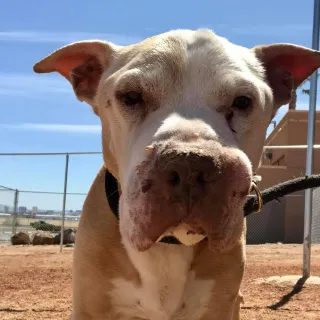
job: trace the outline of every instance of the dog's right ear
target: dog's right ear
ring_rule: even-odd
[[[118,47],[107,42],[95,40],[93,41],[83,41],[72,43],[57,50],[34,65],[33,70],[37,73],[41,73],[58,72],[70,82],[77,97],[80,101],[84,101],[91,105],[95,113],[98,114],[97,108],[94,104],[94,99],[101,76],[104,71],[109,65]]]
[[[283,43],[277,43],[279,44],[264,45],[253,48],[253,51],[256,56],[262,63],[266,71],[267,78],[270,85],[273,90],[274,94],[276,108],[277,108],[290,102],[292,94],[292,90],[294,90],[314,72],[320,67],[320,52],[301,46]]]

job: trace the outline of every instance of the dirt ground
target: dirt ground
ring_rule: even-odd
[[[55,246],[34,247],[30,246],[19,246],[15,247],[0,245],[0,319],[6,320],[57,319],[67,319],[71,309],[71,272],[72,248],[64,248],[63,254],[58,254],[59,247]],[[242,290],[245,302],[242,308],[242,320],[281,320],[285,319],[296,320],[320,319],[320,286],[308,284],[300,287],[291,285],[258,284],[254,281],[258,278],[281,275],[301,275],[302,245],[283,245],[278,245],[247,246],[247,264],[245,277]],[[312,274],[320,276],[320,244],[312,247]]]

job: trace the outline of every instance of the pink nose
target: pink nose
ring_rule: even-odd
[[[167,190],[173,200],[183,202],[189,204],[199,199],[203,194],[208,192],[208,186],[213,180],[217,179],[220,173],[219,163],[218,161],[214,161],[209,157],[200,156],[194,153],[182,154],[177,155],[175,154],[168,153],[157,159],[160,169],[156,175],[155,178],[156,183],[162,184],[163,188]]]
[[[221,145],[212,149],[207,153],[192,149],[181,152],[176,149],[168,149],[164,150],[157,155],[155,165],[150,172],[148,183],[143,185],[142,192],[147,193],[151,187],[157,185],[157,189],[166,194],[168,198],[175,202],[180,202],[190,205],[203,197],[211,194],[214,190],[220,189],[227,193],[247,193],[251,184],[251,166],[249,161],[245,155],[238,149],[222,147]]]

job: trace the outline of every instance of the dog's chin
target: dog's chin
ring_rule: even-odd
[[[241,221],[238,221],[237,225],[225,232],[220,233],[215,227],[215,231],[212,234],[202,231],[197,232],[187,224],[182,223],[175,227],[170,227],[158,237],[152,239],[140,230],[137,232],[128,232],[129,230],[122,230],[121,234],[124,241],[125,246],[139,252],[145,252],[151,250],[156,245],[164,245],[177,246],[175,245],[190,247],[196,246],[206,239],[209,247],[213,252],[226,252],[232,249],[240,240],[243,229],[243,225]],[[172,242],[172,238],[179,241],[175,242]]]
[[[120,232],[124,243],[134,250],[142,252],[151,249],[154,245],[158,246],[162,239],[169,236],[176,238],[182,245],[189,246],[194,246],[201,242],[205,238],[207,238],[209,247],[215,251],[226,251],[237,242],[242,232],[243,224],[243,211],[244,199],[235,199],[238,201],[219,201],[213,202],[207,197],[189,210],[187,205],[179,202],[173,202],[168,200],[160,195],[155,199],[149,196],[133,197],[126,202],[124,197],[120,203]]]
[[[182,245],[189,246],[193,246],[197,244],[203,240],[206,236],[203,232],[199,233],[195,231],[193,231],[191,227],[184,223],[180,223],[177,227],[173,227],[168,230],[162,235],[158,238],[157,242],[162,242],[160,241],[168,237],[173,237],[179,241]]]

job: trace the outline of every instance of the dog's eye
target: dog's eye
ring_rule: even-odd
[[[233,102],[232,107],[237,109],[243,111],[249,108],[250,107],[252,103],[252,99],[246,96],[240,96],[236,98],[235,99]]]
[[[142,94],[138,92],[134,91],[130,91],[126,93],[122,96],[122,102],[128,106],[133,106],[137,104],[139,104],[143,102]]]

